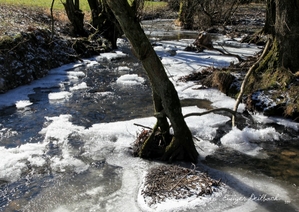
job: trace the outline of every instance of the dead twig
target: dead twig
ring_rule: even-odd
[[[142,127],[146,129],[152,130],[154,129],[140,124],[134,123],[135,126]]]
[[[205,49],[218,51],[219,52],[226,56],[230,56],[235,57],[241,62],[245,60],[244,59],[238,55],[234,54],[228,53],[229,52],[225,50],[226,52],[223,51],[223,50],[216,48],[212,47],[208,47],[204,45],[197,43],[196,45]]]
[[[7,51],[9,52],[13,51],[15,49],[20,45],[29,41],[29,39],[24,39],[24,40],[15,45],[14,47]]]

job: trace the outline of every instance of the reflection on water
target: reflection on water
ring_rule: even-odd
[[[62,114],[71,114],[73,124],[88,128],[96,123],[111,122],[151,116],[153,110],[152,106],[151,91],[148,82],[135,86],[117,85],[116,80],[120,75],[128,73],[135,73],[146,78],[145,74],[140,66],[134,59],[125,58],[111,63],[102,63],[100,67],[92,68],[82,67],[76,71],[83,71],[87,75],[80,80],[87,83],[88,89],[74,91],[69,99],[61,101],[49,102],[48,96],[49,92],[56,92],[61,89],[57,87],[49,88],[36,88],[34,93],[30,95],[30,100],[35,103],[23,109],[17,109],[13,107],[2,109],[1,114],[1,123],[10,129],[0,131],[10,136],[1,136],[1,146],[12,148],[28,142],[33,143],[42,141],[43,137],[39,133],[43,126],[46,116],[58,116]],[[108,164],[103,161],[89,161],[90,159],[79,156],[80,160],[92,166],[84,172],[79,174],[69,173],[53,174],[50,167],[46,166],[33,172],[27,171],[18,182],[11,183],[1,182],[0,207],[5,211],[89,211],[92,206],[95,211],[105,211],[106,204],[110,201],[105,197],[118,190],[122,185],[122,169]],[[255,158],[221,146],[219,139],[232,128],[229,122],[219,129],[213,142],[220,146],[214,154],[208,156],[203,162],[207,165],[223,171],[232,167],[236,169],[247,170],[257,174],[261,173],[277,179],[290,182],[296,186],[299,186],[299,160],[298,141],[276,141],[262,144],[268,157],[263,159]],[[193,105],[205,109],[212,109],[211,102],[207,100],[193,99],[185,99],[181,101],[182,106],[189,106]],[[68,145],[80,153],[84,142],[74,134],[68,137]],[[49,156],[60,155],[59,150],[49,144],[46,154]],[[276,126],[276,130],[287,135],[291,138],[294,132]],[[125,65],[132,69],[118,71],[116,67]],[[75,203],[80,201],[80,205]]]
[[[105,208],[105,205],[110,199],[104,198],[119,190],[122,185],[122,173],[121,168],[112,166],[104,162],[100,163],[94,163],[87,171],[80,174],[64,173],[56,176],[51,175],[28,177],[27,178],[11,184],[6,185],[2,185],[1,190],[4,191],[0,193],[1,206],[8,204],[4,211],[40,212],[51,211],[64,211],[67,207],[67,211],[86,211],[93,204],[97,209],[98,212],[100,208]],[[77,202],[81,202],[85,204],[78,205]]]
[[[81,66],[72,71],[77,72],[82,72],[86,73],[76,83],[85,82],[88,88],[72,91],[72,95],[68,99],[49,101],[48,94],[62,90],[69,91],[72,84],[66,80],[63,87],[59,86],[48,88],[36,88],[29,98],[33,104],[22,109],[14,107],[5,108],[0,111],[1,122],[0,127],[0,147],[13,148],[25,143],[35,143],[43,141],[43,135],[39,134],[45,123],[45,116],[53,117],[62,114],[71,114],[73,124],[88,128],[97,123],[112,122],[152,116],[153,110],[150,85],[148,81],[140,85],[132,86],[117,84],[115,79],[124,74],[137,74],[147,79],[146,75],[141,66],[134,58],[125,58],[111,62],[103,61],[100,65],[92,67]],[[10,183],[0,180],[0,211],[28,211],[32,212],[39,211],[105,211],[112,195],[123,186],[122,181],[123,173],[122,168],[113,166],[105,162],[105,157],[98,161],[94,161],[87,157],[82,156],[84,142],[74,134],[69,135],[67,145],[78,152],[76,158],[91,166],[87,170],[79,174],[70,172],[58,173],[53,173],[48,160],[42,168],[35,170],[28,166],[18,182]],[[232,128],[229,121],[218,130],[217,134],[212,142],[220,146],[215,153],[207,157],[203,162],[208,166],[223,170],[234,168],[243,171],[251,171],[254,175],[263,174],[293,184],[298,191],[299,181],[299,151],[298,140],[291,140],[297,134],[288,129],[283,129],[279,126],[274,126],[277,130],[286,135],[286,139],[261,144],[268,157],[263,159],[255,158],[221,146],[219,139]],[[181,35],[181,30],[165,27],[168,22],[161,22],[154,27],[163,29],[158,34],[162,32],[162,37],[179,39]],[[194,105],[200,108],[212,109],[211,103],[207,100],[189,99],[181,100],[182,106],[189,106]],[[55,144],[49,143],[45,158],[60,154],[61,149],[56,148]],[[251,127],[261,128],[266,127],[250,122]],[[112,151],[102,148],[98,155]],[[197,36],[196,32],[189,33],[185,32],[186,36]],[[245,126],[249,124],[244,118],[242,123],[238,126]],[[121,66],[126,66],[126,69],[117,69]]]
[[[184,30],[174,25],[174,20],[164,19],[156,19],[154,20],[150,20],[142,21],[142,26],[145,32],[151,39],[166,40],[171,40],[190,39],[194,39],[198,36],[198,32],[189,30]]]
[[[263,159],[258,158],[249,156],[233,150],[225,148],[220,148],[212,155],[207,156],[204,163],[210,166],[221,170],[225,167],[232,167],[241,169],[250,170],[256,173],[260,173],[279,179],[283,181],[287,181],[296,186],[299,186],[299,152],[298,141],[294,142],[298,144],[293,143],[274,148],[273,146],[269,149],[265,149],[268,156],[267,158]],[[275,146],[278,144],[272,144]]]

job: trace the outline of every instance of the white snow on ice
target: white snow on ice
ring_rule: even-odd
[[[134,85],[141,84],[145,82],[145,79],[141,77],[140,77],[136,74],[126,74],[124,75],[123,75],[117,79],[116,83],[120,84],[129,85]]]
[[[225,146],[227,146],[232,148],[247,155],[256,156],[260,154],[262,149],[263,148],[259,147],[258,143],[268,141],[279,140],[281,137],[280,133],[276,132],[274,128],[267,128],[258,130],[252,129],[247,127],[242,130],[237,129],[235,126],[228,134],[224,135],[221,139],[221,143]]]
[[[168,200],[163,203],[151,206],[146,205],[140,191],[142,180],[147,170],[159,163],[131,157],[128,150],[136,136],[136,132],[140,132],[140,128],[133,124],[136,123],[147,126],[153,126],[156,119],[152,117],[116,122],[95,124],[87,129],[81,126],[77,126],[71,123],[72,116],[68,114],[62,114],[58,116],[45,118],[44,128],[39,132],[45,138],[38,143],[27,143],[14,148],[8,148],[0,147],[1,154],[0,171],[0,179],[12,182],[17,181],[28,168],[28,163],[33,167],[41,167],[49,163],[53,172],[74,172],[79,174],[89,169],[90,165],[77,157],[81,152],[69,144],[69,137],[74,135],[84,142],[82,149],[83,153],[81,157],[90,158],[95,161],[104,160],[109,164],[121,168],[121,186],[118,191],[102,196],[96,195],[106,188],[101,187],[88,189],[83,193],[77,195],[75,189],[71,195],[75,195],[79,200],[67,202],[57,202],[51,206],[51,211],[72,211],[86,208],[90,211],[107,211],[155,211],[186,211],[191,210],[198,206],[204,211],[252,211],[260,209],[258,202],[250,199],[250,194],[255,188],[273,196],[279,194],[279,200],[290,201],[290,195],[285,189],[274,181],[268,179],[264,176],[256,176],[248,177],[244,174],[214,170],[207,168],[212,175],[226,180],[227,185],[219,192],[210,196],[193,199],[179,200]],[[232,62],[236,62],[236,58],[222,56],[216,52],[208,51],[197,53],[181,51],[192,41],[187,40],[161,42],[162,46],[155,47],[156,51],[161,58],[168,74],[175,86],[181,99],[194,98],[211,100],[213,107],[223,107],[233,109],[235,100],[214,89],[207,89],[195,90],[199,86],[192,82],[183,83],[177,82],[178,78],[194,72],[208,66],[222,67],[227,66]],[[86,76],[83,71],[73,71],[72,68],[77,67],[98,65],[102,61],[109,61],[128,56],[120,51],[114,53],[104,53],[99,56],[83,62],[67,65],[51,70],[48,76],[42,79],[35,81],[30,85],[25,85],[0,95],[0,108],[14,105],[20,109],[31,105],[27,94],[33,93],[33,88],[38,87],[44,88],[53,87],[62,88],[61,92],[55,92],[49,93],[48,98],[53,101],[62,100],[67,100],[75,90],[88,88],[85,83],[76,83],[80,77]],[[221,144],[253,157],[260,157],[262,150],[260,143],[279,139],[281,135],[272,128],[257,130],[249,128],[240,129],[234,128],[221,138]],[[231,117],[211,113],[203,116],[185,118],[187,123],[193,135],[198,138],[195,142],[202,159],[208,155],[212,154],[220,147],[210,142],[216,134],[217,129],[224,125]],[[233,43],[229,43],[229,51],[236,54],[240,52],[242,56],[252,55],[261,50],[255,46]],[[134,85],[144,83],[144,79],[135,74],[125,74],[117,79],[117,83]],[[60,155],[51,156],[45,154],[49,149],[49,144],[62,150]],[[206,110],[192,106],[183,108],[183,113],[202,112]],[[282,120],[277,123],[298,130],[298,124]],[[255,118],[263,123],[274,121],[268,118],[259,115]],[[70,92],[63,89],[67,79],[72,81]],[[170,49],[176,51],[176,56],[171,56],[166,52]],[[241,201],[227,201],[229,195]],[[102,92],[97,95],[113,95],[113,92]],[[118,69],[122,71],[130,71],[125,66]],[[242,112],[245,106],[241,104],[238,111]],[[107,204],[100,205],[101,200]],[[236,49],[234,45],[241,45]],[[1,126],[3,131],[6,126]],[[248,191],[249,193],[239,191]]]

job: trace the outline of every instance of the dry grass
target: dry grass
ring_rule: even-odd
[[[50,11],[46,9],[38,7],[32,7],[4,4],[6,5],[1,5],[0,10],[0,35],[16,35],[22,31],[26,31],[33,28],[50,28],[51,20]],[[63,11],[55,11],[54,13],[55,25],[65,25],[68,21],[67,17]]]
[[[50,28],[51,20],[51,16],[50,9],[52,0],[0,0],[0,35],[12,35],[16,34],[21,31],[25,31],[29,28]],[[60,0],[55,0],[53,14],[55,21],[57,25],[69,23],[69,21],[63,6]],[[144,13],[156,11],[166,7],[168,3],[164,2],[154,2],[146,1],[144,8]],[[80,1],[81,7],[85,14],[85,21],[90,22],[91,18],[91,14],[89,10],[89,6],[87,1]]]
[[[22,6],[34,8],[38,7],[39,8],[50,9],[52,1],[50,0],[0,0],[0,4],[2,5],[5,4],[7,5]],[[57,10],[64,10],[63,4],[62,4],[60,0],[56,0],[54,3],[54,9]],[[88,11],[89,9],[88,2],[86,1],[80,1],[80,8],[84,11]]]

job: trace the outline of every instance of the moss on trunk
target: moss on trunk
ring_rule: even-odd
[[[258,67],[250,77],[246,91],[247,95],[253,93],[259,90],[265,91],[270,98],[275,101],[276,107],[264,111],[266,115],[283,116],[291,118],[295,120],[297,119],[299,113],[299,109],[298,90],[299,86],[296,86],[296,77],[294,73],[290,70],[285,68],[280,60],[280,56],[279,45],[276,39],[272,42],[272,46],[270,50],[263,60],[262,59]]]
[[[287,87],[294,79],[294,74],[289,70],[283,67],[280,63],[279,58],[279,54],[278,43],[275,39],[272,44],[272,47],[268,53],[265,57],[260,63],[258,67],[251,76],[249,80],[248,86],[247,93],[249,93],[256,90],[261,90],[278,89],[282,91],[284,91]]]

